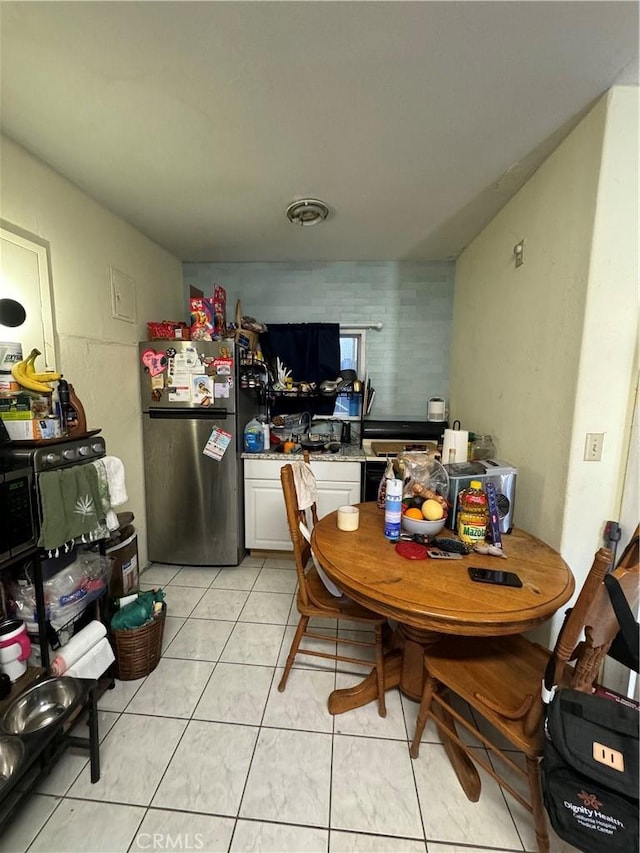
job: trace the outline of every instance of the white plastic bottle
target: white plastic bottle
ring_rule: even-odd
[[[53,388],[51,402],[52,415],[54,415],[57,422],[56,430],[57,436],[62,436],[66,434],[66,426],[62,414],[62,410],[58,388],[58,384],[57,382]]]
[[[263,436],[263,451],[269,451],[271,446],[270,437],[270,428],[268,420],[265,415],[264,421],[262,422]]]

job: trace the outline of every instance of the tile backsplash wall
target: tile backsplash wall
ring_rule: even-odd
[[[214,283],[222,285],[227,291],[227,321],[233,320],[236,300],[241,299],[243,312],[265,323],[310,322],[337,322],[343,325],[382,322],[382,331],[368,330],[366,336],[366,370],[377,393],[370,417],[426,419],[427,401],[432,396],[448,397],[449,363],[455,264],[448,262],[348,262],[274,263],[184,263],[183,267],[186,295],[191,284],[211,297]]]

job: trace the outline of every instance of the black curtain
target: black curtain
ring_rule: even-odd
[[[313,382],[319,387],[320,383],[326,380],[335,380],[340,374],[340,349],[339,324],[331,323],[311,323],[277,324],[268,323],[268,332],[263,333],[260,338],[261,348],[275,378],[277,356],[290,371],[294,382]],[[335,405],[335,397],[318,396],[313,398],[275,398],[272,407],[272,414],[276,414],[304,410],[308,410],[313,414],[332,415]]]

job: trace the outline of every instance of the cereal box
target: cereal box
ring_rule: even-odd
[[[226,332],[226,292],[220,285],[214,285],[214,298],[190,298],[191,326],[191,339],[205,341],[217,340]]]

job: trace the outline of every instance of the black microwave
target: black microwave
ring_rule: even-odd
[[[36,546],[38,534],[34,511],[33,473],[31,468],[16,468],[18,469],[0,471],[0,564],[17,557]]]

